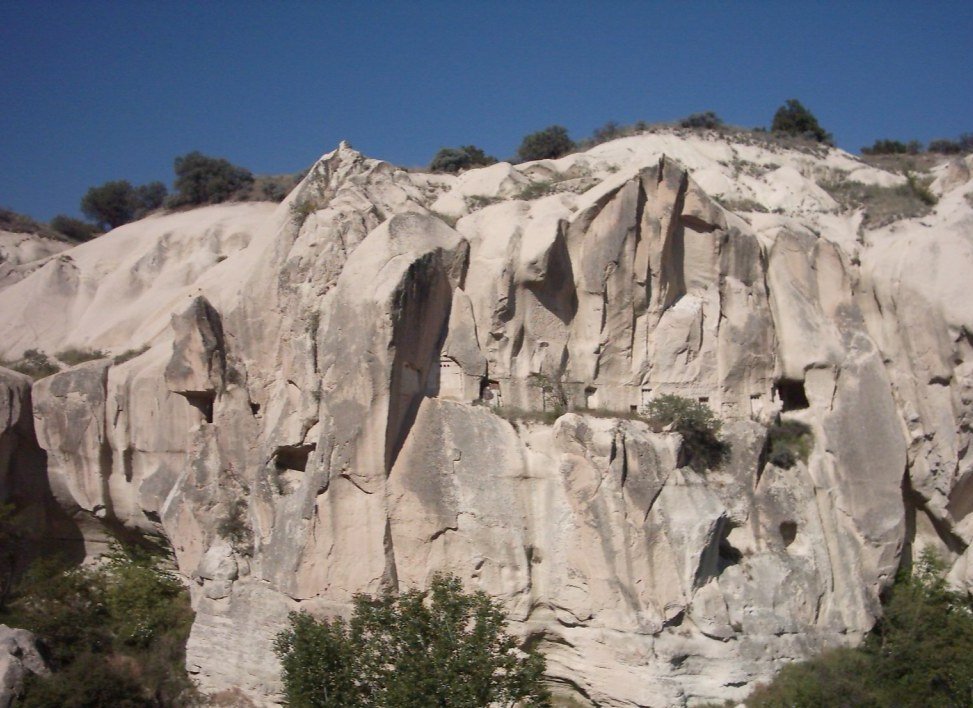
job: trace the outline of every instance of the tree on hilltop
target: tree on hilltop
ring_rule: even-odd
[[[546,159],[557,159],[574,149],[575,145],[568,135],[567,129],[562,126],[554,125],[524,137],[518,151],[518,157],[523,162]]]
[[[441,148],[434,157],[429,166],[431,172],[457,173],[462,170],[478,166],[487,166],[497,163],[496,158],[488,155],[481,149],[474,145],[467,145],[457,148]]]
[[[823,129],[814,115],[796,99],[790,99],[776,111],[772,121],[771,130],[775,132],[780,132],[795,136],[805,137],[823,143],[832,143],[832,135]]]
[[[174,159],[174,169],[176,176],[174,187],[176,192],[170,202],[172,206],[213,204],[226,201],[252,184],[254,180],[252,173],[247,169],[234,165],[225,159],[210,157],[195,151]]]

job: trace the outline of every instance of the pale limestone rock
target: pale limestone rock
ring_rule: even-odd
[[[37,341],[52,351],[70,342],[109,347],[154,345],[124,365],[93,361],[36,383],[32,408],[52,487],[64,507],[166,537],[191,585],[197,614],[187,652],[189,668],[206,691],[237,687],[262,705],[277,701],[281,684],[271,642],[293,608],[346,617],[354,593],[424,586],[436,571],[448,571],[505,602],[513,631],[541,647],[557,690],[605,706],[659,706],[740,698],[788,661],[862,638],[878,616],[878,596],[914,545],[937,545],[951,555],[954,583],[969,583],[973,512],[973,313],[966,288],[973,272],[967,177],[959,166],[939,176],[942,200],[925,227],[911,221],[861,235],[854,217],[839,215],[815,182],[843,172],[869,184],[894,185],[903,181],[835,150],[816,155],[665,132],[612,141],[582,154],[520,166],[499,165],[436,181],[363,156],[344,144],[321,159],[282,206],[213,207],[132,224],[56,258],[0,294],[0,354],[15,355]],[[733,454],[721,468],[700,474],[684,466],[679,435],[651,432],[643,422],[588,415],[583,408],[626,414],[664,392],[694,397],[720,414]],[[811,457],[785,470],[764,462],[767,426],[783,411],[815,432]],[[536,411],[567,406],[555,423],[507,422],[490,408],[497,403]],[[29,294],[50,327],[31,340],[12,304]],[[749,198],[785,214],[729,214],[710,197]],[[528,181],[555,180],[552,194],[531,202],[514,198]],[[16,400],[23,407],[25,381],[1,376]],[[467,214],[470,195],[502,200]],[[429,211],[464,215],[452,229]]]

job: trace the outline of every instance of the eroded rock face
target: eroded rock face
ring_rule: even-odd
[[[50,673],[48,666],[39,652],[35,636],[27,630],[12,628],[0,624],[0,708],[9,708],[21,693],[25,679],[31,674],[45,676]]]
[[[260,703],[273,703],[281,684],[271,642],[292,609],[347,614],[353,594],[425,586],[434,572],[447,571],[505,601],[515,631],[542,647],[557,690],[600,705],[649,706],[740,698],[784,663],[826,646],[856,642],[876,621],[879,596],[915,543],[939,543],[950,555],[958,582],[969,582],[970,513],[971,307],[952,290],[929,288],[925,275],[973,273],[957,256],[970,240],[956,216],[947,257],[917,244],[909,256],[926,268],[908,272],[894,235],[846,249],[846,238],[819,238],[795,218],[761,230],[719,206],[675,160],[654,155],[594,179],[584,166],[610,154],[602,147],[568,165],[493,166],[491,174],[432,182],[342,147],[326,156],[232,259],[235,280],[208,276],[172,299],[171,318],[149,350],[122,365],[101,359],[35,383],[33,413],[56,499],[76,514],[166,536],[191,587],[197,615],[188,647],[188,665],[205,690],[238,687]],[[681,438],[623,418],[665,392],[695,398],[719,413],[733,454],[720,469],[701,474],[685,465]],[[765,461],[767,426],[781,414],[809,425],[815,438],[810,458],[784,470]],[[526,182],[563,174],[572,188],[530,202],[511,198]],[[798,193],[804,173],[789,167],[776,178],[778,203],[810,208]],[[489,184],[504,199],[447,225],[430,207],[461,215]],[[494,406],[538,412],[567,409],[553,424],[499,417]]]

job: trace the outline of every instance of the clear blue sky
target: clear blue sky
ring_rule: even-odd
[[[973,131],[973,2],[748,2],[520,1],[514,2],[255,2],[114,0],[0,0],[0,204],[45,220],[60,212],[76,215],[85,189],[112,179],[171,182],[173,157],[197,149],[263,173],[294,172],[345,139],[367,154],[405,165],[425,165],[439,147],[472,143],[501,158],[513,155],[522,135],[558,122],[580,139],[605,122],[670,121],[700,110],[714,110],[727,122],[747,126],[768,125],[776,108],[789,97],[803,101],[843,148],[855,151],[879,137],[928,140]]]

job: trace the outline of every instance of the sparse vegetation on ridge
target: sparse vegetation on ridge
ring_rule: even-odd
[[[0,361],[0,365],[31,377],[36,380],[51,375],[60,371],[60,366],[49,358],[47,354],[37,349],[29,349],[24,352],[22,357],[18,360],[10,362]]]
[[[89,361],[100,359],[109,357],[106,353],[100,350],[77,348],[69,348],[59,352],[55,355],[58,360],[67,365],[72,366]]]
[[[906,173],[907,184],[891,187],[883,187],[840,178],[832,181],[823,181],[819,185],[835,199],[842,210],[864,209],[867,227],[877,228],[901,219],[919,217],[928,213],[936,202],[936,198],[929,190],[930,178],[922,179],[912,173]]]

